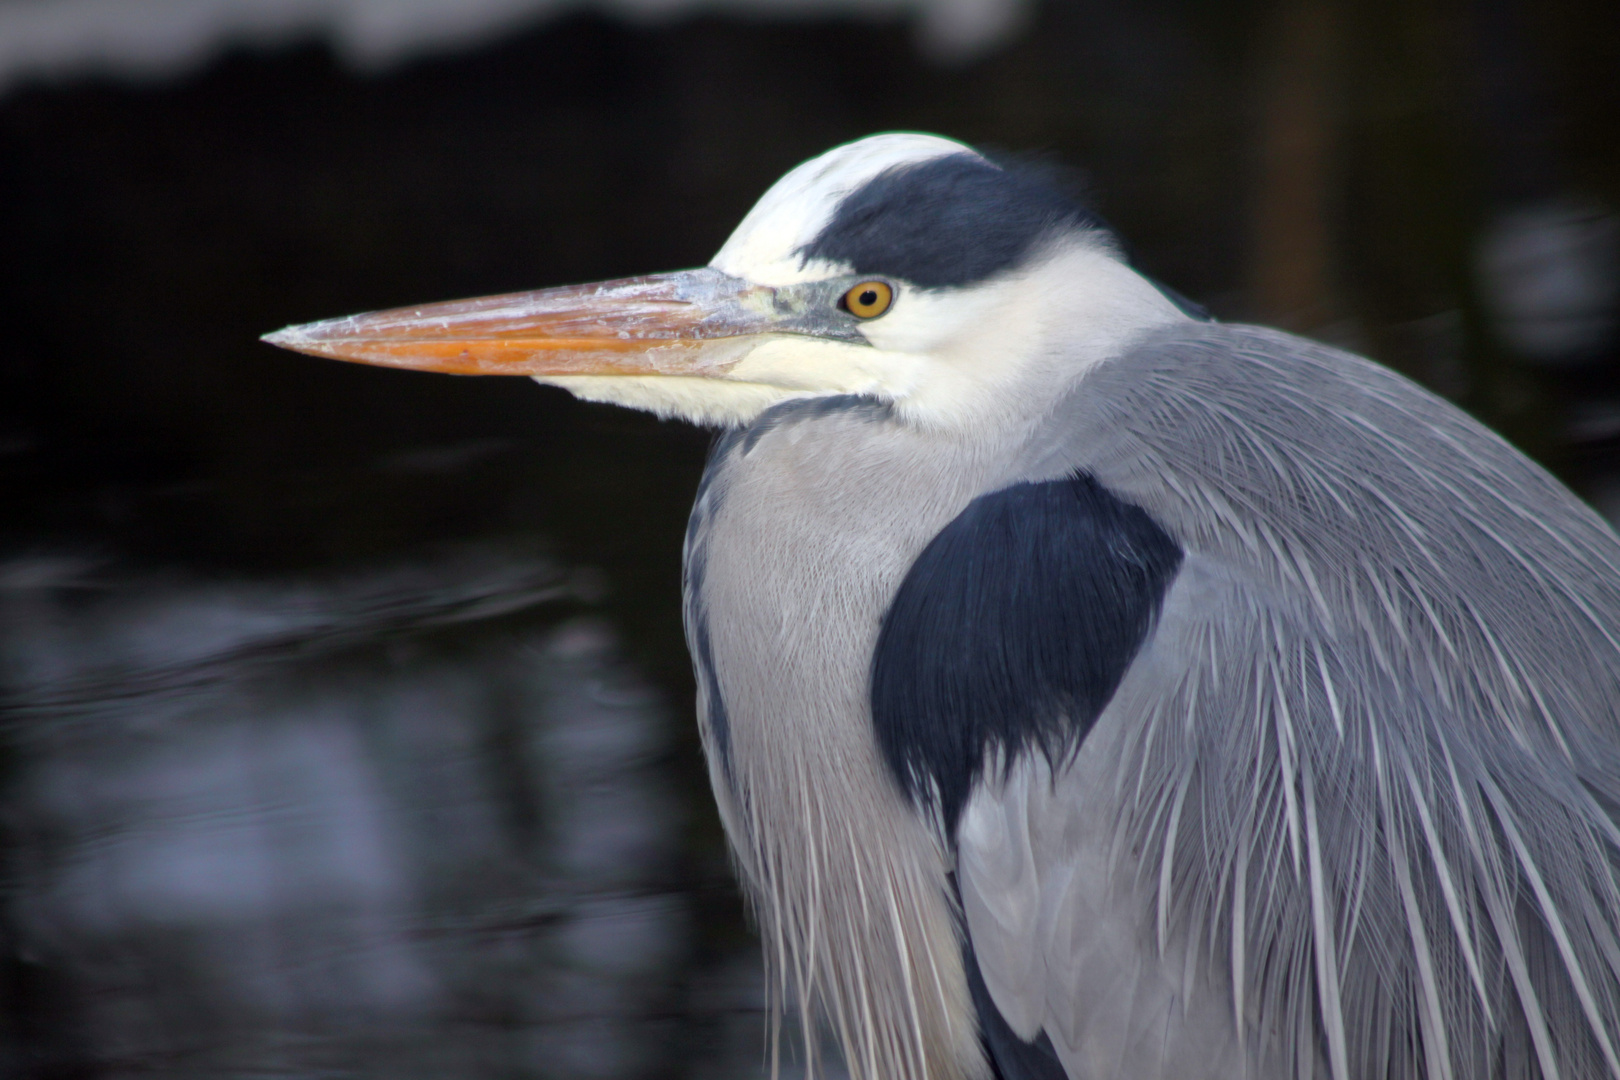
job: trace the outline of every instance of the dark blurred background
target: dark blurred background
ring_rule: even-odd
[[[679,538],[710,436],[515,380],[457,379],[335,364],[269,349],[256,336],[283,325],[360,310],[699,265],[779,173],[834,144],[882,129],[923,129],[1072,165],[1145,270],[1228,319],[1265,321],[1369,353],[1457,401],[1536,456],[1614,518],[1620,510],[1620,14],[1613,0],[873,0],[616,0],[0,0],[0,940],[0,1069],[13,1076],[754,1077],[764,1073],[761,974],[705,786],[679,618]]]

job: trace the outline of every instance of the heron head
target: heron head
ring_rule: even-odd
[[[949,423],[1008,407],[1064,378],[1075,378],[1128,334],[1181,315],[1162,293],[1127,267],[1110,232],[1090,213],[1040,176],[995,164],[963,144],[932,135],[899,133],[873,136],[834,149],[793,169],[766,192],[706,267],[675,273],[390,310],[291,327],[265,337],[265,341],[302,352],[365,363],[454,373],[526,375],[584,397],[710,424],[745,424],[773,404],[797,398],[854,394],[885,400],[919,422]]]

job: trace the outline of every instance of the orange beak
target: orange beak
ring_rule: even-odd
[[[722,375],[747,353],[753,343],[735,340],[773,332],[794,332],[777,307],[775,292],[708,268],[696,270],[382,311],[290,327],[262,337],[269,344],[313,355],[375,365],[460,374],[546,376],[569,375]]]

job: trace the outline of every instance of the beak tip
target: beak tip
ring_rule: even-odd
[[[323,343],[320,336],[309,332],[310,327],[303,325],[293,325],[260,336],[259,340],[267,344],[280,348],[303,353],[319,352],[319,346]]]

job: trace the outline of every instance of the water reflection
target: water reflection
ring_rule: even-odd
[[[762,1065],[760,976],[752,945],[697,962],[684,806],[671,770],[671,711],[619,656],[612,628],[591,611],[598,583],[532,556],[483,549],[456,551],[352,578],[252,583],[130,577],[89,561],[37,557],[0,568],[0,657],[11,715],[7,826],[13,836],[11,925],[24,1023],[21,1072],[36,1075],[171,1075],[548,1076],[759,1075]]]

